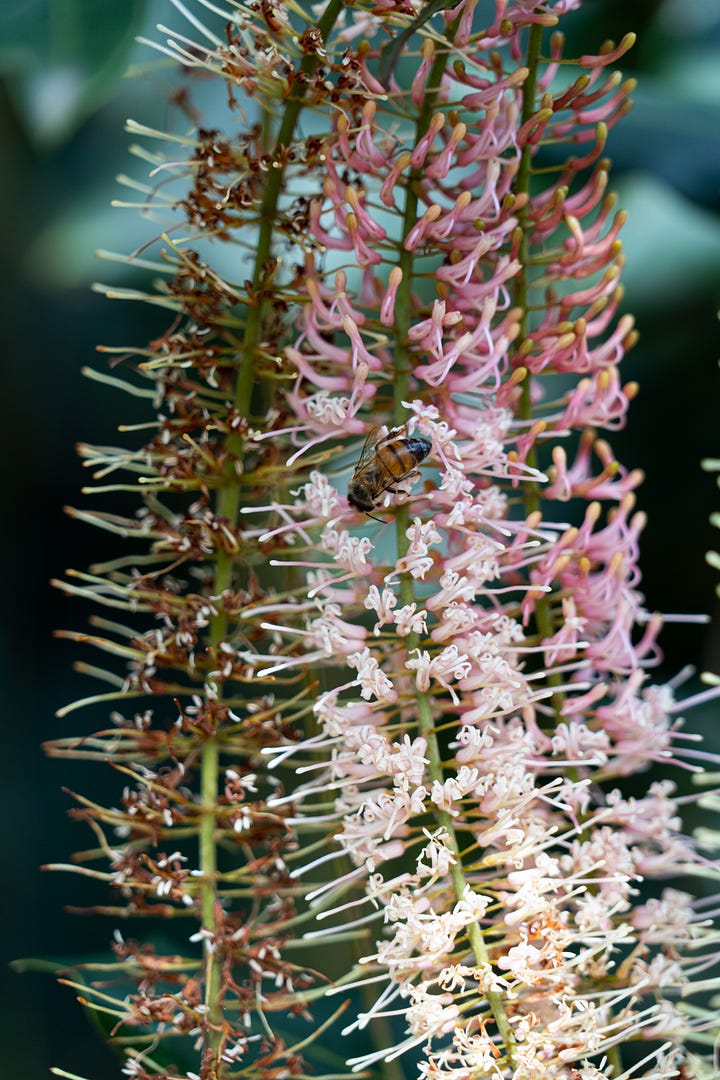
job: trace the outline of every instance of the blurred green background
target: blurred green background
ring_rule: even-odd
[[[96,362],[95,345],[142,343],[164,328],[162,316],[139,305],[112,303],[89,290],[93,279],[120,281],[120,268],[95,261],[95,248],[129,251],[151,238],[154,228],[134,211],[110,208],[110,199],[128,197],[115,181],[116,173],[132,169],[123,123],[128,116],[161,127],[167,120],[173,75],[133,41],[138,32],[152,35],[156,21],[179,23],[168,0],[6,0],[0,12],[0,232],[3,408],[3,487],[6,493],[1,536],[5,590],[0,658],[4,735],[2,779],[3,863],[3,962],[0,966],[0,1051],[3,1076],[40,1080],[53,1064],[98,1080],[119,1077],[119,1062],[95,1035],[70,993],[45,974],[15,975],[5,961],[18,956],[72,957],[105,951],[114,926],[99,918],[68,915],[63,905],[83,906],[91,895],[80,879],[39,871],[40,863],[62,861],[89,841],[85,828],[68,822],[64,786],[93,797],[120,786],[102,766],[64,766],[42,758],[42,740],[93,729],[103,722],[102,711],[55,719],[56,707],[92,689],[70,670],[76,650],[50,636],[55,627],[83,628],[87,612],[47,585],[50,578],[117,553],[117,542],[67,519],[61,507],[83,501],[78,491],[86,479],[73,450],[76,440],[113,443],[116,424],[141,418],[136,402],[83,379],[80,366]],[[589,0],[567,20],[569,55],[595,51],[601,41],[635,30],[640,40],[622,68],[640,79],[633,112],[611,133],[612,181],[630,215],[625,231],[627,310],[636,313],[642,341],[625,362],[625,379],[638,379],[641,388],[628,429],[610,440],[621,461],[648,473],[638,503],[650,515],[641,559],[648,607],[669,612],[711,612],[717,574],[704,563],[704,551],[719,543],[706,518],[720,503],[714,479],[700,471],[701,458],[720,455],[717,310],[720,299],[720,4],[714,0]],[[717,627],[669,626],[664,636],[667,675],[689,663],[720,672],[720,645]],[[718,710],[708,709],[703,722],[716,739]],[[141,80],[122,78],[138,62],[148,69]]]

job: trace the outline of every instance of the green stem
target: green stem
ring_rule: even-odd
[[[406,412],[402,402],[408,398],[410,386],[410,370],[411,354],[409,338],[413,271],[413,253],[402,247],[398,262],[403,276],[395,299],[394,403],[393,419],[396,424],[402,424]],[[416,699],[419,731],[427,742],[428,774],[432,781],[445,782],[441,754],[429,698],[418,692]],[[438,89],[449,58],[449,48],[436,56],[428,81],[431,90],[425,96],[416,126],[415,145],[427,131],[436,101]],[[450,873],[454,893],[457,901],[463,897],[467,884],[462,864],[454,820],[447,811],[435,810],[437,823],[447,832],[449,845],[455,857]],[[487,998],[508,1055],[508,1061],[512,1063],[514,1039],[501,996],[496,991],[488,991]],[[403,222],[403,237],[407,236],[416,223],[419,199],[418,188],[422,175],[422,169],[411,171],[408,177]],[[489,955],[481,929],[475,924],[468,927],[468,939],[478,965],[490,965]],[[409,543],[406,536],[409,518],[408,506],[401,506],[396,515],[397,547],[399,557],[407,553]],[[403,574],[400,583],[400,598],[403,605],[415,603],[414,584],[411,574]],[[410,633],[406,639],[408,655],[421,646],[418,633]],[[451,43],[458,23],[454,23],[448,30],[448,38]]]
[[[410,379],[410,362],[411,358],[409,337],[413,267],[413,252],[407,250],[403,243],[398,263],[403,276],[397,291],[394,310],[395,316],[394,401],[393,422],[398,426],[404,422],[406,411],[401,403],[408,398]],[[429,89],[424,98],[416,125],[415,146],[427,132],[436,103],[440,84],[448,62],[449,53],[441,49],[435,57],[428,79]],[[418,185],[422,176],[422,169],[410,170],[407,181],[402,231],[403,238],[407,236],[416,223],[418,206]],[[448,28],[448,40],[452,42],[457,25],[457,21]]]
[[[445,780],[440,749],[429,699],[418,693],[416,701],[418,713],[418,729],[427,742],[428,772],[430,779],[442,785]],[[449,838],[449,845],[455,857],[450,873],[455,897],[459,901],[463,898],[467,886],[456,833],[454,818],[446,811],[438,809],[434,812],[439,825],[445,829]],[[497,991],[487,991],[486,996],[506,1051],[509,1065],[513,1063],[514,1036],[509,1022],[502,997]],[[490,958],[481,929],[474,923],[467,927],[468,938],[478,966],[490,966]],[[408,638],[408,652],[419,645],[411,643],[412,634]],[[414,591],[411,582],[410,591]]]
[[[403,242],[398,262],[402,277],[396,296],[394,311],[395,344],[394,363],[394,398],[393,423],[397,426],[402,425],[406,417],[406,410],[402,403],[408,399],[410,384],[410,370],[411,356],[409,334],[411,319],[413,267],[414,253],[406,249]],[[427,132],[437,100],[438,92],[449,58],[449,51],[440,50],[434,60],[427,82],[429,89],[424,98],[417,121],[415,135],[415,146]],[[418,198],[418,185],[422,176],[422,169],[410,170],[407,181],[402,230],[403,240],[417,223]],[[408,547],[406,533],[409,521],[408,506],[403,505],[398,508],[396,522],[398,557],[404,556]],[[447,30],[448,42],[452,43],[458,23],[456,20]],[[401,585],[401,598],[405,581]],[[413,600],[402,600],[407,604]]]
[[[530,227],[529,217],[530,175],[532,155],[532,146],[527,142],[522,152],[515,187],[515,195],[525,195],[527,201],[517,214],[522,234],[519,251],[520,269],[514,281],[516,305],[522,310],[520,341],[524,340],[529,332],[528,294],[529,290],[527,275]],[[523,85],[522,98],[521,125],[529,121],[535,110],[538,66],[542,36],[542,25],[534,24],[530,30],[526,62],[529,74]],[[523,384],[520,406],[520,417],[525,420],[532,419],[531,380],[529,373]],[[527,514],[540,508],[540,500],[536,488],[528,484],[523,495]],[[529,451],[527,461],[532,468],[537,468],[537,452],[534,444]]]
[[[203,928],[213,933],[215,926],[215,908],[217,900],[217,851],[216,840],[219,766],[220,762],[219,743],[216,735],[206,740],[202,750],[200,769],[200,794],[203,813],[201,820],[199,843],[199,856],[201,873],[201,915]],[[223,1005],[221,998],[221,970],[216,952],[208,949],[205,955],[206,996],[205,1003],[208,1011],[209,1041],[217,1060],[220,1042],[222,1037]],[[229,586],[231,579],[231,556],[222,548],[217,554],[214,588],[214,594],[219,595]],[[210,648],[214,651],[227,634],[228,616],[223,612],[210,619],[209,640]],[[222,513],[221,506],[232,500],[222,499],[233,489],[226,488],[220,493],[217,512]],[[237,488],[234,493],[237,502]]]
[[[280,162],[280,152],[290,145],[304,101],[307,79],[300,79],[294,95],[286,105],[272,156],[275,167],[270,170],[260,206],[258,240],[252,280],[252,303],[248,308],[242,354],[236,377],[234,403],[242,417],[248,418],[253,388],[256,378],[254,369],[258,346],[261,341],[267,313],[267,300],[260,295],[270,257],[279,197],[283,187],[285,168]],[[200,768],[200,795],[203,812],[199,840],[199,858],[202,875],[201,900],[202,927],[212,932],[215,928],[215,908],[217,901],[217,849],[216,845],[218,782],[220,755],[217,736],[211,736],[203,746]],[[221,996],[221,970],[216,953],[208,950],[205,957],[206,997],[209,1027],[208,1041],[213,1052],[218,1077],[222,1068],[217,1058],[222,1037],[223,1007]],[[238,522],[241,488],[232,461],[243,453],[243,437],[234,433],[226,439],[229,459],[224,484],[218,494],[215,511],[234,529]],[[221,595],[232,584],[233,554],[220,547],[216,555],[214,595]],[[209,646],[213,652],[227,636],[228,618],[226,613],[220,612],[209,620]],[[344,0],[331,0],[317,25],[324,42],[345,5]],[[308,53],[301,61],[300,70],[303,75],[310,76],[320,61],[317,56]]]
[[[530,240],[531,226],[529,214],[530,182],[532,154],[532,146],[527,142],[522,151],[515,186],[515,195],[525,195],[527,200],[517,213],[522,234],[519,249],[520,269],[514,281],[515,305],[522,310],[519,340],[524,342],[530,330],[528,266],[530,258]],[[523,85],[522,96],[521,125],[530,120],[536,108],[537,77],[543,30],[542,25],[534,24],[530,30],[526,60],[529,74]],[[538,632],[542,640],[551,637],[554,631],[550,601],[544,594],[535,601],[535,619]],[[523,383],[518,416],[528,422],[532,422],[533,410],[531,397],[532,381],[529,372]],[[528,483],[524,485],[523,500],[526,514],[537,512],[542,505],[536,483]],[[536,445],[532,445],[526,458],[529,468],[538,469],[538,458]],[[563,700],[562,695],[554,694],[552,700],[556,715],[560,719]],[[550,687],[560,685],[560,676],[551,672],[547,675]]]
[[[279,151],[289,146],[303,105],[308,79],[299,79],[295,95],[287,102],[276,140],[273,166],[270,170],[260,206],[257,251],[252,281],[253,303],[248,310],[245,329],[243,355],[238,372],[235,395],[235,404],[241,416],[248,416],[254,380],[254,364],[267,310],[267,300],[260,295],[271,251],[279,196],[282,189],[286,169],[277,159]],[[318,28],[324,42],[345,5],[345,0],[330,0],[318,24]],[[319,62],[318,57],[312,54],[304,55],[299,71],[306,77],[312,74]]]

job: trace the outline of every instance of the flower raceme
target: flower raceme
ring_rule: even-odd
[[[131,614],[128,627],[102,619],[95,644],[126,661],[126,677],[92,668],[114,687],[102,700],[151,699],[147,709],[87,738],[58,740],[52,752],[111,758],[129,777],[121,811],[82,804],[111,869],[88,871],[120,888],[122,914],[196,917],[201,955],[165,955],[117,936],[117,969],[136,986],[112,1001],[129,1076],[303,1076],[334,1017],[312,1028],[312,1006],[324,996],[351,996],[344,1032],[377,1031],[377,1045],[359,1055],[330,1043],[356,1072],[408,1055],[423,1078],[709,1077],[701,1049],[714,1041],[712,1011],[684,999],[710,986],[716,957],[708,904],[676,888],[678,876],[717,870],[683,832],[675,781],[646,771],[655,764],[700,772],[703,756],[681,726],[677,686],[649,684],[662,619],[644,609],[637,555],[645,517],[634,509],[640,473],[622,467],[598,431],[622,428],[637,385],[621,382],[618,364],[635,339],[630,316],[620,315],[623,215],[608,190],[607,132],[628,109],[632,84],[614,70],[633,37],[575,60],[565,57],[561,25],[579,0],[298,5],[173,3],[194,34],[166,31],[158,50],[228,89],[234,134],[197,126],[189,137],[132,129],[185,150],[186,162],[144,149],[154,171],[190,185],[181,198],[166,197],[189,239],[162,238],[160,300],[174,315],[167,333],[137,355],[131,389],[156,399],[154,434],[141,450],[82,449],[101,476],[122,467],[139,475],[143,506],[133,519],[99,512],[77,515],[150,544],[149,553],[104,564],[65,588]],[[172,1055],[178,1036],[186,1036],[198,1064],[183,1070]],[[351,942],[343,974],[322,958]],[[347,500],[354,468],[371,486]],[[238,109],[237,95],[252,102],[250,120]]]

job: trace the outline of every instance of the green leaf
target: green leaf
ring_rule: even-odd
[[[628,261],[623,273],[623,281],[628,293],[627,307],[632,308],[642,306],[652,307],[678,303],[694,295],[712,295],[716,292],[720,266],[720,219],[683,198],[675,189],[648,173],[633,173],[617,185],[620,206],[628,210],[628,220],[621,234]]]
[[[382,47],[381,60],[378,74],[379,80],[385,87],[389,88],[390,77],[399,61],[410,38],[435,14],[447,6],[446,0],[431,0],[423,6],[415,19],[393,38],[391,42]]]
[[[668,95],[685,102],[689,105],[694,102],[706,104],[720,112],[720,50],[716,47],[697,46],[692,48],[676,49],[672,62],[665,65],[661,73],[661,81]]]
[[[56,146],[69,138],[86,118],[104,103],[126,67],[135,36],[142,24],[146,5],[145,0],[125,0],[121,3],[110,3],[106,0],[25,0],[0,14],[0,70],[6,72],[9,91],[27,135],[38,145],[45,148]]]

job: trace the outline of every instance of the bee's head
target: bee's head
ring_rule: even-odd
[[[349,485],[347,495],[347,501],[350,506],[365,513],[369,513],[374,507],[374,503],[369,488],[360,481],[356,480]]]

